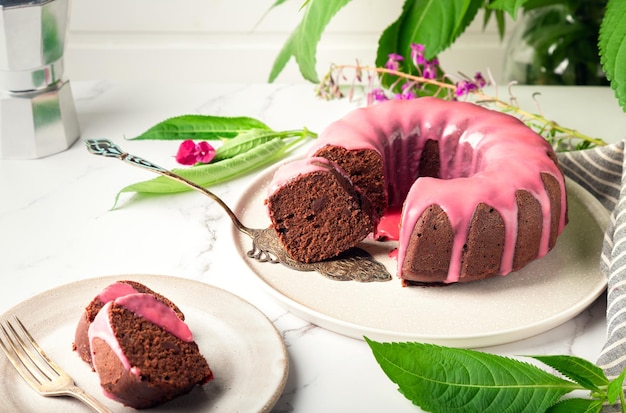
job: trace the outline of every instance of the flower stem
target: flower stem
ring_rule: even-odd
[[[561,150],[567,150],[572,147],[566,141],[573,139],[582,141],[578,148],[584,148],[607,145],[604,140],[586,135],[574,129],[568,128],[546,118],[540,114],[532,113],[521,108],[516,104],[507,102],[497,97],[487,95],[481,87],[468,92],[475,104],[490,105],[503,112],[513,114]],[[372,66],[352,65],[333,65],[320,84],[317,95],[327,99],[341,97],[340,86],[335,78],[346,78],[343,74],[346,69],[355,70],[361,80],[363,72],[376,75],[381,79],[385,76],[394,76],[399,78],[393,83],[394,87],[403,79],[416,85],[431,85],[437,87],[430,95],[451,100],[456,99],[455,92],[457,86],[453,83],[444,81],[440,79],[433,79],[410,74],[397,70]],[[511,96],[511,102],[515,102],[515,98],[511,93],[511,84],[508,89]],[[372,87],[370,81],[368,87]]]
[[[288,138],[298,136],[303,139],[309,137],[314,139],[318,137],[318,134],[314,132],[309,130],[308,128],[304,127],[303,129],[274,132],[273,135],[277,137],[284,138]]]

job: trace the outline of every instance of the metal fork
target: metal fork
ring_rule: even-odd
[[[9,360],[26,382],[42,396],[71,396],[83,402],[95,411],[103,413],[111,413],[111,411],[82,389],[76,386],[73,379],[46,355],[27,330],[17,316],[14,316],[15,323],[20,328],[16,328],[8,319],[0,323],[0,327],[4,336],[4,340],[0,336],[0,346]]]

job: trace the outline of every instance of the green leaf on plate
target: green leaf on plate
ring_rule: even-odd
[[[158,123],[137,137],[133,138],[135,140],[183,140],[187,139],[198,140],[208,140],[227,139],[232,138],[243,132],[253,129],[270,129],[267,125],[256,119],[248,117],[228,117],[204,115],[183,115],[170,118]]]

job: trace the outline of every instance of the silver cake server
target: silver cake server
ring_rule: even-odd
[[[230,208],[217,196],[207,189],[177,174],[140,157],[124,152],[118,145],[107,139],[88,139],[84,141],[90,153],[102,156],[116,158],[134,166],[165,176],[183,184],[211,198],[225,211],[237,230],[252,238],[252,249],[247,252],[247,256],[260,262],[279,263],[298,271],[316,271],[329,278],[341,281],[352,280],[361,282],[382,281],[390,281],[392,277],[383,264],[377,261],[365,250],[355,247],[347,251],[339,257],[315,263],[304,263],[296,261],[289,256],[271,227],[263,229],[250,228],[244,225]]]

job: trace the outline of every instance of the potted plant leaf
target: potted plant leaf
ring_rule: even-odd
[[[479,10],[483,10],[486,22],[492,18],[496,18],[501,36],[505,28],[505,13],[515,19],[521,14],[548,6],[561,7],[568,19],[568,11],[574,10],[583,18],[592,18],[600,21],[598,41],[594,62],[598,57],[607,80],[613,89],[621,107],[626,111],[626,56],[622,50],[626,50],[626,2],[622,0],[478,0],[405,0],[400,15],[380,35],[377,49],[376,66],[383,67],[390,54],[398,54],[409,60],[411,53],[411,45],[422,44],[427,46],[426,59],[432,61],[437,55],[451,46],[478,15]],[[307,0],[302,9],[301,21],[288,38],[275,60],[268,81],[273,82],[293,56],[303,77],[317,84],[319,80],[315,67],[317,46],[326,27],[339,10],[348,4],[351,0]],[[538,41],[545,39],[546,32],[541,36],[541,26],[535,26],[539,31],[529,30]],[[562,32],[563,43],[571,39],[572,33]],[[537,52],[544,54],[552,50],[549,45]],[[590,52],[586,50],[580,60],[589,59]],[[278,6],[287,0],[276,0],[272,7]],[[595,4],[592,13],[588,11],[591,3]],[[558,36],[556,28],[553,36]]]
[[[507,45],[505,60],[505,80],[528,84],[557,85],[600,85],[605,86],[609,84],[601,65],[598,49],[598,39],[605,8],[607,4],[607,0],[576,0],[540,1],[525,2],[523,15],[519,19]]]

